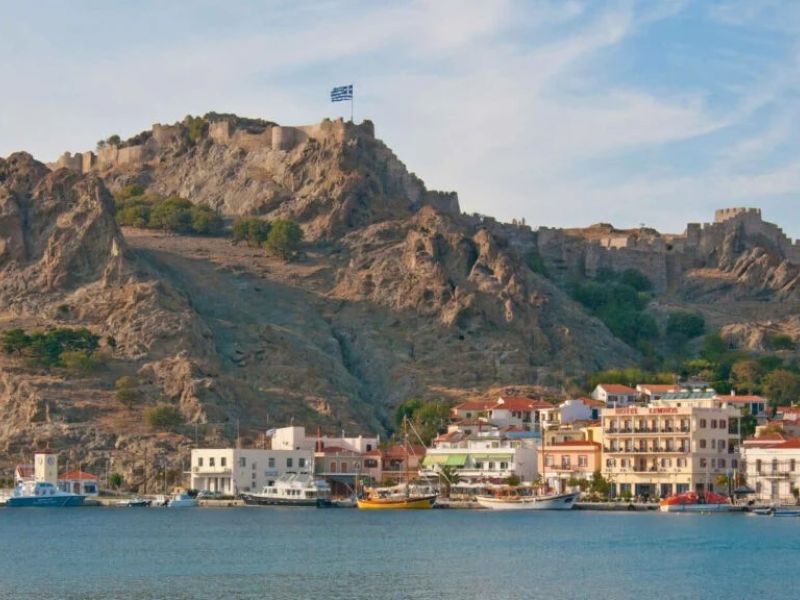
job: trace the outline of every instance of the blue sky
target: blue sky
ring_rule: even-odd
[[[757,206],[795,238],[800,233],[800,57],[800,2],[749,1],[541,2],[442,0],[403,2],[90,2],[21,2],[0,0],[0,51],[4,57],[0,101],[0,157],[23,148],[43,160],[51,160],[63,151],[91,149],[97,140],[116,132],[126,138],[156,122],[170,122],[212,110],[261,117],[287,124],[303,124],[350,113],[348,106],[327,101],[331,86],[354,83],[356,120],[372,118],[379,136],[432,188],[458,191],[464,211],[490,214],[504,220],[524,216],[530,225],[577,226],[602,221],[630,227],[643,223],[670,232],[682,231],[687,221],[709,221],[716,206]]]

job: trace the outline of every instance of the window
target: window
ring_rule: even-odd
[[[257,468],[257,464],[255,461],[251,463],[252,470],[255,471]]]
[[[712,439],[711,442],[711,449],[716,448],[716,440]]]
[[[197,461],[197,465],[198,467],[202,467],[203,465],[203,457],[198,457]]]
[[[489,462],[488,465],[488,469],[490,470],[494,470],[495,466],[494,467],[494,462]]]
[[[726,421],[723,419],[719,421],[719,427],[723,429],[727,426]]]
[[[776,473],[778,470],[778,463],[777,459],[773,459],[771,465],[771,467],[772,473]]]
[[[701,458],[699,462],[700,462],[700,466],[701,468],[705,468],[707,465],[707,461],[705,458]]]
[[[344,473],[348,472],[347,465],[347,463],[343,462],[342,462],[340,466],[341,468],[341,472]]]
[[[333,462],[333,460],[330,464],[330,472],[335,473],[336,471],[336,462]]]
[[[220,460],[220,466],[222,467],[226,467],[226,457],[221,457]]]
[[[476,462],[475,464],[475,468],[479,470],[482,470],[483,468],[483,463],[481,462]]]
[[[718,449],[721,451],[725,449],[726,445],[726,444],[725,440],[719,440],[718,443]]]
[[[578,466],[581,467],[587,467],[588,465],[588,459],[587,455],[579,455],[578,460]]]
[[[254,472],[252,472],[251,474],[251,478],[254,482],[256,478],[256,473]]]
[[[500,469],[503,470],[507,470],[508,468],[508,463],[506,462],[501,462],[500,465]]]
[[[275,458],[273,457],[269,457],[268,460],[268,468],[273,469],[275,468]]]
[[[699,439],[699,446],[701,449],[705,449],[706,447],[706,441],[705,439],[701,439],[700,441]]]
[[[710,423],[710,427],[712,428],[716,428],[717,426],[717,421],[716,419],[712,419]]]
[[[214,467],[215,465],[215,458],[213,457],[209,457],[209,467]]]
[[[570,456],[566,455],[561,457],[561,467],[564,469],[570,469],[571,467],[571,463]]]
[[[366,447],[367,452],[370,452],[372,449],[372,444],[367,444]]]
[[[286,462],[286,467],[288,468],[292,468],[293,466],[293,458],[291,457],[287,457]]]
[[[364,467],[367,468],[377,468],[378,464],[376,459],[365,459],[364,462]]]
[[[756,462],[756,472],[760,474],[762,469],[762,463],[761,459],[757,459]]]
[[[298,466],[302,468],[306,466],[306,459],[304,458],[299,458],[298,461]]]
[[[790,466],[789,470],[793,473],[796,469],[796,461],[795,459],[791,459],[790,462]]]
[[[554,459],[553,455],[546,455],[545,460],[545,462],[546,466],[550,467],[554,466]]]
[[[711,461],[711,468],[716,468],[716,459],[712,458]]]
[[[699,423],[699,427],[701,428],[705,428],[706,426],[706,420],[704,419],[700,419]]]
[[[606,463],[607,468],[611,468],[613,466],[613,462],[612,459],[608,459],[607,458]]]
[[[239,466],[243,468],[246,467],[246,458],[244,457],[240,457],[239,460]]]
[[[726,463],[725,459],[718,459],[717,463],[719,468],[725,468],[726,464]]]

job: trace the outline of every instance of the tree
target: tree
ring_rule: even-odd
[[[718,331],[713,333],[707,334],[703,340],[703,344],[701,352],[701,356],[706,359],[713,362],[717,361],[723,355],[728,351],[728,345]]]
[[[515,474],[511,474],[503,480],[506,485],[514,487],[521,485],[521,480],[519,476]]]
[[[2,342],[4,351],[8,354],[16,353],[20,356],[23,351],[31,345],[31,338],[27,335],[23,329],[16,328],[14,329],[7,330],[3,333]]]
[[[194,233],[205,235],[216,235],[221,231],[223,224],[222,218],[218,212],[207,206],[195,205],[190,208],[191,228]]]
[[[438,472],[439,480],[444,489],[443,497],[448,498],[450,497],[451,489],[452,485],[457,484],[461,479],[460,475],[455,467],[448,465],[439,466]]]
[[[190,201],[176,196],[172,196],[165,199],[153,207],[150,214],[149,226],[155,228],[182,233],[187,232],[191,230],[191,217],[190,210],[193,206]]]
[[[592,494],[601,497],[606,497],[609,495],[610,487],[608,480],[604,478],[600,472],[598,470],[592,474],[592,477],[589,483],[589,488]]]
[[[119,135],[115,134],[113,134],[106,139],[106,145],[117,145],[121,144],[121,139]]]
[[[282,219],[278,219],[271,224],[270,230],[263,247],[270,253],[280,257],[285,261],[289,261],[295,254],[299,248],[300,243],[303,237],[302,229],[294,221]]]
[[[90,354],[85,350],[68,350],[61,353],[59,357],[59,362],[67,369],[75,373],[86,375],[95,371],[101,366],[102,362],[98,357],[100,355],[94,355]]]
[[[181,412],[176,408],[170,405],[162,404],[145,411],[144,416],[145,421],[148,426],[154,429],[161,430],[171,430],[184,423],[184,418]]]
[[[758,362],[754,360],[739,360],[734,363],[731,368],[731,380],[736,386],[752,394],[757,388],[763,374],[762,368]]]
[[[763,380],[763,390],[773,407],[787,405],[797,400],[800,395],[800,375],[785,369],[777,369],[765,376]]]
[[[666,334],[683,335],[690,339],[697,337],[703,334],[705,330],[705,320],[703,316],[699,314],[682,311],[675,311],[670,313],[667,320],[666,329]]]
[[[122,485],[124,481],[122,474],[115,472],[109,475],[109,485],[117,491]]]
[[[653,285],[649,278],[636,269],[631,268],[623,271],[619,274],[619,281],[620,283],[631,287],[640,292],[652,290]]]
[[[134,378],[130,376],[122,376],[115,383],[115,399],[121,404],[127,408],[131,408],[140,399],[141,395],[139,388],[138,381]]]

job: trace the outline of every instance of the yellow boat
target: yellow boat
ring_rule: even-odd
[[[437,497],[435,494],[430,496],[392,497],[375,497],[360,499],[357,500],[357,505],[359,509],[366,510],[385,510],[408,509],[431,509]]]

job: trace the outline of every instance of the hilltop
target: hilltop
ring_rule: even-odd
[[[663,234],[651,229],[621,231],[607,224],[569,230],[538,228],[461,213],[456,193],[431,191],[376,137],[373,124],[326,120],[314,126],[286,127],[268,121],[212,113],[171,125],[157,125],[125,141],[112,137],[95,151],[65,155],[48,167],[22,152],[0,161],[0,316],[4,329],[43,330],[54,327],[85,327],[100,337],[104,366],[88,374],[31,365],[11,353],[0,362],[0,446],[7,455],[44,443],[57,447],[78,443],[83,461],[96,465],[112,454],[131,478],[145,477],[136,465],[146,445],[150,455],[188,446],[197,434],[210,443],[234,436],[235,424],[246,441],[254,441],[265,426],[295,420],[329,429],[380,430],[390,426],[393,407],[411,396],[454,400],[509,385],[555,395],[597,369],[636,364],[658,352],[660,334],[671,311],[680,310],[704,315],[708,330],[723,328],[735,342],[758,350],[777,334],[797,335],[799,247],[752,209],[720,211],[711,224],[689,224],[681,234]],[[288,264],[223,236],[193,236],[117,227],[112,196],[134,185],[152,194],[179,196],[219,211],[229,221],[241,216],[296,220],[306,235],[301,258]],[[154,433],[142,415],[160,405],[176,408],[184,425]],[[139,401],[124,407],[116,398],[114,384],[124,375],[136,381]],[[625,292],[628,304],[607,296]]]

